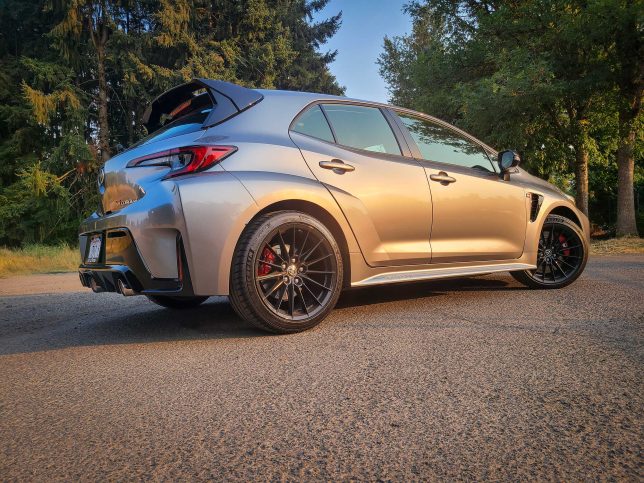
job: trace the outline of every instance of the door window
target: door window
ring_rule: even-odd
[[[337,143],[345,146],[374,152],[401,155],[401,151],[392,130],[380,109],[376,108],[340,103],[336,104],[324,104],[323,108],[335,133]]]
[[[489,172],[494,172],[493,166],[483,148],[452,130],[430,121],[414,117],[398,114],[400,118],[407,128],[411,136],[416,143],[421,153],[423,159],[471,168]]]
[[[330,142],[334,142],[333,135],[325,117],[318,104],[303,113],[297,118],[292,127],[293,131]]]

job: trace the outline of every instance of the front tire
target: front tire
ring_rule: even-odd
[[[230,286],[230,301],[234,309],[240,317],[261,329],[276,333],[293,333],[309,329],[320,323],[334,307],[341,292],[343,277],[343,262],[339,247],[331,232],[318,220],[307,214],[295,211],[281,211],[263,215],[252,221],[246,228],[237,245],[231,269]]]
[[[549,215],[545,220],[539,240],[537,263],[537,269],[517,272],[510,272],[512,276],[521,283],[531,288],[546,289],[562,288],[572,283],[580,276],[584,269],[588,258],[588,245],[583,232],[574,222],[567,218],[559,215]]]

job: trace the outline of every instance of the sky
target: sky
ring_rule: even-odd
[[[346,96],[372,101],[385,102],[389,99],[386,86],[378,71],[377,59],[383,49],[383,40],[385,36],[393,37],[409,33],[411,29],[411,18],[402,11],[402,6],[410,0],[331,0],[325,8],[315,14],[313,21],[323,20],[342,11],[342,24],[336,35],[321,47],[320,51],[338,50],[335,62],[329,67],[341,86],[346,86]]]

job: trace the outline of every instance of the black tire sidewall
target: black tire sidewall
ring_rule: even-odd
[[[235,257],[237,262],[233,266],[233,270],[240,268],[243,272],[240,277],[231,276],[231,293],[236,311],[239,306],[239,302],[246,302],[252,313],[251,322],[258,322],[255,317],[259,318],[263,328],[280,333],[298,332],[313,327],[321,322],[333,308],[337,302],[341,291],[343,279],[343,262],[340,249],[331,231],[320,221],[305,213],[294,211],[281,211],[262,216],[257,222],[249,225],[247,231],[242,236],[237,248]],[[257,251],[261,249],[265,239],[272,231],[281,226],[295,223],[303,224],[315,229],[326,239],[334,254],[337,268],[337,274],[333,291],[325,307],[313,317],[299,321],[292,321],[281,318],[265,306],[255,285],[255,260]],[[243,318],[249,319],[244,310],[238,311]]]

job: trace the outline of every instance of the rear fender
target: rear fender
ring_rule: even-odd
[[[336,220],[342,231],[350,253],[360,253],[356,240],[342,213],[328,191],[317,180],[291,175],[257,171],[233,172],[219,171],[206,173],[178,182],[187,229],[184,239],[195,295],[229,295],[229,277],[236,244],[247,224],[259,213],[278,203],[290,200],[303,201],[314,204],[328,212]]]

